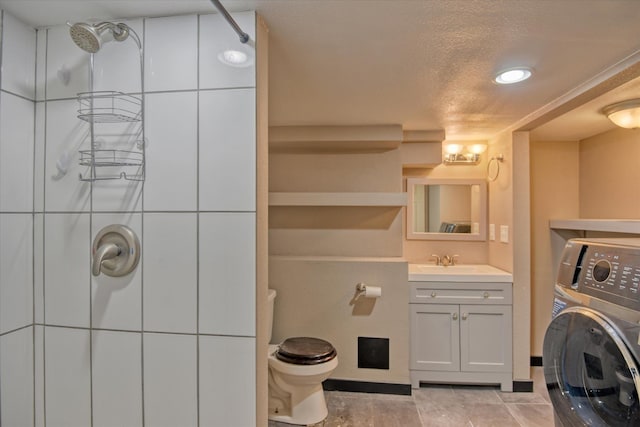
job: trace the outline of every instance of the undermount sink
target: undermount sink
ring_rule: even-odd
[[[466,282],[512,282],[512,274],[492,266],[484,264],[461,264],[446,266],[431,264],[409,264],[409,281]]]

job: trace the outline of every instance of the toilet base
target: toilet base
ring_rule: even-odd
[[[297,425],[310,425],[322,422],[327,417],[328,412],[323,390],[321,384],[315,387],[311,387],[299,396],[302,400],[296,402],[292,402],[291,414],[276,413],[270,404],[268,419],[274,421]]]

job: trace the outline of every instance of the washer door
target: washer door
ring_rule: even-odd
[[[564,426],[640,426],[640,405],[638,398],[640,387],[640,378],[636,362],[610,320],[602,314],[585,307],[571,307],[566,309],[553,319],[545,335],[543,351],[544,373],[549,394],[557,416]]]

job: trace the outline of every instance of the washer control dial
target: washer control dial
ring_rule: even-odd
[[[593,277],[596,282],[601,283],[605,282],[610,276],[611,272],[611,263],[605,259],[601,259],[594,264],[593,271]]]

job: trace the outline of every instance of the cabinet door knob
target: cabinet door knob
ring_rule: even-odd
[[[458,318],[458,314],[459,313],[456,312],[452,313],[452,316],[453,320],[457,320]]]
[[[463,313],[462,316],[462,320],[467,320],[468,316],[468,315],[467,313]]]
[[[431,293],[431,297],[434,298],[435,298],[437,294],[436,293],[435,291]]]
[[[489,292],[484,292],[483,296],[485,299],[489,298],[490,295]]]

